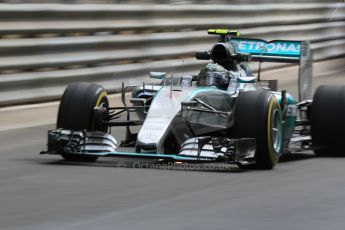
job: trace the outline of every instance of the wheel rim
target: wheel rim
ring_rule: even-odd
[[[282,142],[282,130],[281,117],[279,112],[276,108],[276,110],[274,110],[273,114],[271,130],[272,142],[273,148],[276,154],[279,154],[281,148]]]
[[[108,109],[109,105],[109,104],[108,100],[106,96],[107,95],[105,92],[103,93],[99,96],[98,102],[97,100],[95,107],[100,108]],[[94,119],[92,122],[91,128],[94,129],[97,127],[101,129],[98,131],[102,131],[106,132],[108,131],[108,127],[103,125],[96,124]]]

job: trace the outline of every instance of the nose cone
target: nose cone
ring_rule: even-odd
[[[142,149],[147,150],[151,150],[155,151],[160,152],[159,149],[167,134],[171,120],[168,118],[151,117],[146,119],[138,135],[137,140],[137,146],[140,146]]]
[[[137,141],[137,146],[142,149],[156,152],[163,153],[163,148],[165,139],[171,130],[171,125],[174,119],[181,109],[181,101],[185,100],[193,89],[185,88],[179,88],[179,90],[171,90],[169,85],[160,89],[152,102],[149,110],[143,125],[141,129],[138,134]]]

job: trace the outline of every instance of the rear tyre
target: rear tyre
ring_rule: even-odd
[[[98,124],[95,124],[93,117],[93,108],[101,106],[108,107],[109,103],[108,104],[107,94],[102,86],[96,84],[84,83],[71,83],[66,89],[62,97],[59,108],[57,122],[57,128],[60,128],[74,130],[94,130],[105,131],[107,129]],[[79,156],[73,155],[62,151],[61,155],[65,160],[72,161],[80,161],[89,162],[96,161],[98,157],[94,156]]]
[[[345,86],[333,86],[325,85],[317,88],[313,98],[311,113],[311,125],[312,141],[315,148],[314,152],[318,155],[323,156],[327,155],[330,156],[345,156],[345,143],[344,145],[345,137]]]
[[[233,129],[232,136],[236,138],[255,138],[256,140],[255,166],[250,166],[250,168],[267,169],[272,169],[277,163],[281,154],[282,148],[283,131],[282,128],[282,115],[280,107],[275,96],[269,92],[265,91],[249,91],[240,94],[235,109],[235,123]],[[243,166],[239,165],[242,168],[249,168]]]

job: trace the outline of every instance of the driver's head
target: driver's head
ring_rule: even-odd
[[[225,90],[228,88],[230,80],[230,76],[228,71],[223,67],[217,64],[213,63],[208,63],[207,66],[202,69],[198,75],[197,82],[197,86],[215,86],[220,89]]]

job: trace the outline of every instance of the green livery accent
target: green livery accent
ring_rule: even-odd
[[[293,133],[294,129],[296,125],[296,121],[297,115],[296,113],[289,113],[292,112],[288,110],[292,109],[290,110],[294,110],[297,108],[294,108],[297,102],[296,101],[293,97],[292,95],[287,93],[286,96],[287,102],[288,108],[286,119],[284,125],[284,140],[289,140],[291,137]],[[282,99],[282,98],[280,93],[274,93],[274,94],[277,99],[280,104]]]
[[[158,159],[170,160],[177,161],[183,161],[187,162],[196,161],[205,161],[210,162],[215,160],[214,158],[200,157],[201,158],[194,157],[180,156],[176,154],[170,154],[150,153],[146,153],[126,152],[98,152],[96,153],[74,153],[72,154],[81,155],[89,155],[109,157],[124,157],[133,158],[131,157],[137,158]]]
[[[297,103],[296,101],[291,94],[287,93],[286,96],[288,106],[289,105],[293,105]],[[280,104],[282,99],[281,94],[282,93],[274,92],[273,93],[277,99],[279,104]]]
[[[241,83],[255,83],[257,79],[256,77],[238,77],[238,82]]]

